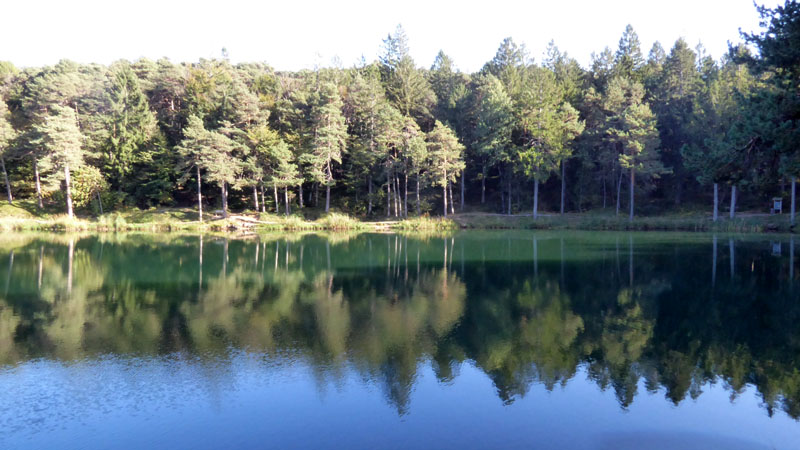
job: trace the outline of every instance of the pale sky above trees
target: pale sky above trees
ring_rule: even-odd
[[[527,1],[500,0],[488,1],[431,1],[379,2],[366,0],[255,2],[228,0],[224,2],[201,0],[141,0],[137,2],[110,2],[106,0],[29,0],[5,2],[3,9],[4,22],[0,30],[0,60],[13,61],[16,66],[41,66],[66,58],[83,63],[109,63],[117,59],[166,58],[180,62],[220,56],[222,47],[227,48],[232,62],[265,61],[279,70],[296,70],[330,65],[336,56],[344,67],[353,65],[363,56],[370,62],[379,54],[381,40],[401,22],[409,37],[412,56],[419,65],[429,67],[440,48],[453,58],[459,70],[474,72],[493,56],[501,39],[510,36],[527,46],[531,55],[539,61],[550,39],[586,67],[592,52],[599,52],[607,45],[614,48],[627,23],[634,25],[645,53],[656,39],[666,48],[682,36],[693,48],[700,40],[715,59],[727,50],[727,41],[739,42],[738,30],[751,31],[758,29],[758,16],[751,0],[675,0],[667,2],[633,0]],[[776,6],[777,0],[759,0],[759,5]]]

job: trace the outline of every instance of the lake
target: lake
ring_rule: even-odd
[[[788,236],[578,232],[472,231],[447,234],[275,234],[242,238],[141,234],[66,235],[4,233],[0,244],[0,449],[345,448],[788,449],[800,446],[800,241]]]

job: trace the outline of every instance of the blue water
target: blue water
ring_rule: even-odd
[[[0,449],[347,448],[798,449],[800,426],[797,415],[800,349],[800,302],[793,240],[771,237],[730,238],[722,236],[484,233],[440,237],[364,235],[337,240],[312,235],[289,240],[279,237],[241,241],[204,238],[201,264],[198,239],[157,240],[139,236],[104,242],[95,238],[23,237],[0,249],[0,344]]]

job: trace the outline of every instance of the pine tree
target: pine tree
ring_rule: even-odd
[[[636,80],[640,80],[640,72],[645,64],[644,58],[642,54],[640,42],[637,34],[629,23],[620,39],[614,62],[614,69],[615,75],[630,78]]]
[[[548,69],[536,66],[531,66],[529,73],[528,83],[521,113],[521,121],[525,139],[519,155],[524,173],[534,179],[534,201],[533,214],[534,218],[538,218],[538,192],[539,184],[546,181],[559,164],[561,147],[564,138],[562,118],[559,113],[562,97],[562,92],[553,73]]]
[[[760,5],[757,9],[764,30],[758,34],[743,34],[744,39],[758,48],[760,58],[744,57],[738,59],[747,62],[757,71],[768,76],[770,96],[772,100],[766,109],[773,112],[770,126],[759,135],[762,139],[772,144],[774,150],[779,156],[781,174],[791,177],[791,224],[795,224],[796,202],[796,186],[797,178],[800,174],[800,151],[797,146],[800,136],[797,125],[800,120],[800,87],[797,82],[800,75],[800,3],[793,0],[787,0],[784,5],[771,8]]]
[[[464,147],[450,128],[438,121],[434,124],[434,129],[427,135],[428,149],[431,165],[436,170],[432,175],[435,184],[443,188],[443,209],[445,218],[448,213],[448,186],[455,181],[459,173],[463,170],[464,166],[463,155]]]
[[[392,101],[396,108],[406,116],[414,117],[421,124],[430,122],[431,117],[431,110],[436,101],[435,97],[428,81],[421,70],[417,68],[414,61],[409,54],[408,39],[402,27],[399,24],[394,34],[390,34],[384,41],[384,53],[381,58],[382,72],[388,98]]]
[[[629,209],[629,220],[633,221],[634,211],[634,198],[636,175],[647,178],[657,178],[661,175],[670,172],[663,166],[658,152],[659,140],[656,124],[656,119],[648,105],[642,103],[643,93],[643,88],[639,83],[633,82],[628,92],[629,96],[623,109],[610,119],[611,125],[609,131],[612,140],[618,144],[621,151],[619,155],[619,162],[621,169],[629,171]]]
[[[702,83],[697,68],[696,54],[686,43],[683,39],[678,39],[665,60],[654,107],[658,117],[658,124],[665,163],[673,169],[672,184],[675,203],[680,204],[687,176],[681,155],[681,148],[686,145],[691,145],[697,137],[692,134],[691,123],[695,111],[696,99]]]
[[[6,103],[0,97],[0,169],[2,169],[3,176],[6,189],[7,197],[9,204],[12,204],[13,200],[11,187],[8,176],[6,165],[6,156],[12,140],[15,138],[16,134],[8,119],[9,114]]]
[[[343,104],[337,87],[333,83],[327,82],[322,84],[316,94],[318,98],[311,112],[314,129],[314,135],[312,143],[312,152],[305,156],[305,160],[309,166],[311,177],[318,183],[326,187],[326,196],[325,213],[330,211],[330,187],[335,184],[333,169],[333,163],[342,163],[342,156],[346,149],[347,134],[345,121],[342,111]]]
[[[106,173],[112,174],[118,191],[122,192],[126,178],[130,175],[135,164],[149,160],[152,155],[148,144],[155,131],[156,122],[154,116],[150,110],[147,98],[140,89],[138,77],[129,66],[125,65],[111,74],[111,86],[107,95],[108,111],[103,120],[107,134],[102,147],[104,166]]]
[[[494,75],[488,74],[479,79],[476,95],[478,101],[475,115],[477,122],[474,133],[475,139],[474,146],[481,165],[481,204],[485,203],[485,184],[488,171],[491,167],[508,162],[512,159],[512,134],[515,123],[513,112],[513,104],[502,83]]]
[[[234,153],[242,147],[228,136],[220,132],[206,130],[200,118],[196,116],[190,116],[184,132],[184,138],[181,143],[176,149],[180,156],[179,169],[185,171],[182,181],[189,177],[191,169],[195,168],[197,180],[199,221],[202,222],[202,196],[201,189],[202,183],[201,170],[205,171],[206,180],[219,184],[222,196],[223,218],[228,218],[228,187],[237,182],[242,169],[238,159]]]
[[[45,117],[43,122],[36,127],[37,133],[41,138],[41,145],[44,150],[48,165],[56,170],[55,179],[61,179],[62,173],[65,190],[66,211],[69,218],[73,218],[73,205],[71,191],[71,172],[84,164],[83,137],[78,127],[76,115],[72,108],[61,106],[54,106],[49,109],[49,114]]]

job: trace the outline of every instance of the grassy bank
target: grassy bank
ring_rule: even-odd
[[[102,232],[125,231],[161,232],[184,231],[190,232],[203,231],[225,232],[258,231],[427,231],[465,229],[503,229],[602,230],[722,232],[792,232],[788,214],[774,215],[743,213],[733,219],[722,217],[715,223],[706,213],[699,212],[654,216],[637,217],[630,223],[625,215],[619,217],[604,211],[564,214],[544,214],[535,219],[530,215],[506,215],[483,213],[456,214],[448,218],[434,217],[419,217],[397,220],[365,221],[340,213],[325,214],[315,220],[309,220],[299,215],[287,216],[263,213],[232,213],[227,220],[207,212],[201,224],[198,220],[196,211],[189,208],[131,209],[107,214],[97,217],[81,216],[71,219],[53,210],[38,210],[32,201],[19,201],[12,205],[0,203],[0,231],[85,231]]]
[[[541,229],[564,230],[568,229],[583,230],[646,231],[732,232],[750,233],[773,232],[792,232],[789,215],[768,215],[743,213],[733,219],[721,216],[715,223],[709,215],[702,213],[693,213],[635,217],[633,221],[629,221],[627,216],[617,216],[602,212],[586,212],[588,213],[550,214],[542,215],[536,219],[529,215],[517,215],[467,214],[452,216],[461,228],[476,229]]]

